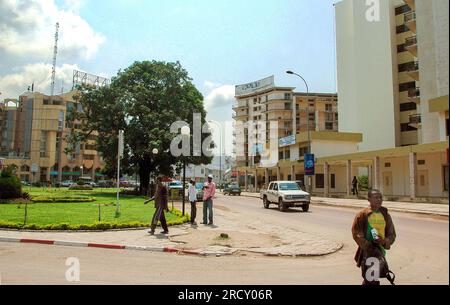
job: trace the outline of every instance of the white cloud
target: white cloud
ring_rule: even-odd
[[[212,111],[216,108],[224,107],[225,106],[229,106],[231,111],[232,104],[233,105],[235,100],[234,96],[235,92],[235,87],[231,85],[224,85],[214,89],[209,93],[205,99],[205,108],[208,112]],[[208,82],[205,82],[205,86],[206,84]]]
[[[105,40],[104,36],[94,31],[87,22],[76,13],[79,8],[74,1],[67,1],[67,9],[65,10],[58,8],[53,0],[2,0],[0,3],[0,34],[0,49],[9,54],[20,56],[32,55],[41,59],[52,58],[52,47],[54,43],[55,24],[59,21],[60,27],[58,44],[62,55],[71,58],[76,57],[87,59],[97,52],[98,48]]]
[[[23,67],[16,73],[5,75],[7,76],[0,77],[0,88],[2,88],[2,98],[18,98],[18,95],[26,91],[29,86],[34,82],[34,90],[46,94],[50,94],[51,90],[51,74],[52,66],[49,64],[37,63],[39,64],[30,64]],[[61,92],[62,83],[64,80],[64,91],[71,89],[72,83],[73,71],[74,69],[79,70],[78,65],[71,65],[65,64],[56,68],[56,79],[58,80],[55,84],[55,94]]]

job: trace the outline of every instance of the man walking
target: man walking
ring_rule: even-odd
[[[355,175],[352,181],[352,191],[353,195],[359,196],[357,195],[359,195],[358,192],[358,181],[356,176]]]
[[[205,184],[203,188],[204,192],[203,201],[204,199],[203,208],[203,220],[202,224],[214,225],[213,224],[213,197],[215,196],[216,186],[214,182],[212,181],[214,176],[210,175],[208,177],[208,182],[206,183]],[[209,219],[209,223],[207,223],[208,218]]]
[[[164,211],[168,211],[168,194],[167,189],[162,183],[162,178],[158,176],[157,181],[155,196],[143,203],[146,204],[151,201],[155,199],[155,206],[156,210],[153,216],[151,223],[151,230],[148,232],[152,235],[154,235],[155,230],[159,220],[163,229],[162,234],[169,234],[167,223],[165,218]]]
[[[191,179],[190,184],[188,190],[190,205],[191,203],[191,225],[193,225],[194,226],[198,224],[195,222],[197,209],[196,207],[197,195],[197,191],[195,185],[195,181]]]
[[[380,285],[379,278],[386,274],[375,274],[375,279],[369,278],[370,270],[367,270],[371,263],[366,264],[366,259],[372,258],[377,258],[373,253],[379,253],[378,262],[385,261],[384,256],[396,239],[396,234],[394,225],[391,217],[386,208],[382,206],[382,195],[379,190],[373,189],[368,192],[368,198],[370,206],[359,212],[355,218],[352,227],[352,232],[353,238],[358,245],[358,249],[355,256],[355,260],[358,267],[362,268],[363,285]],[[380,264],[380,270],[382,269]]]

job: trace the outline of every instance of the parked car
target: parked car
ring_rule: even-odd
[[[240,196],[241,194],[241,190],[240,186],[236,183],[231,184],[225,185],[223,193],[225,195],[236,195]]]
[[[269,184],[267,190],[261,190],[260,197],[263,201],[264,208],[268,209],[270,206],[270,204],[277,204],[280,211],[285,212],[288,208],[293,207],[302,207],[303,211],[306,212],[309,210],[310,200],[310,194],[304,191],[299,187],[298,183],[289,181],[274,181]]]
[[[203,197],[204,193],[203,189],[204,183],[196,183],[195,186],[197,193],[197,201],[203,201]]]
[[[31,184],[29,182],[25,181],[21,181],[21,184],[24,186],[31,186]]]
[[[110,188],[115,186],[116,185],[113,181],[109,180],[99,180],[101,181],[97,181],[99,182],[97,183],[99,187],[104,188]]]
[[[69,187],[75,183],[74,181],[70,180],[66,180],[61,182],[61,187]]]

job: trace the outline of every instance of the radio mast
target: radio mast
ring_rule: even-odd
[[[51,96],[53,96],[54,95],[55,83],[56,63],[58,47],[57,45],[58,43],[59,25],[59,22],[56,23],[55,42],[54,46],[53,63],[52,69],[51,88]]]

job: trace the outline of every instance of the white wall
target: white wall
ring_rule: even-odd
[[[421,143],[430,143],[438,141],[442,141],[446,139],[445,129],[440,128],[439,113],[429,113],[429,100],[441,96],[448,95],[449,85],[449,35],[449,0],[428,0],[426,1],[416,1],[418,50],[419,54],[420,72],[421,109],[422,119],[422,134]]]
[[[395,25],[393,16],[394,2],[389,0],[380,0],[380,22],[369,22],[366,18],[366,12],[368,8],[366,1],[356,0],[345,0],[336,4],[336,14],[337,72],[339,103],[339,131],[363,133],[363,142],[359,144],[359,150],[364,151],[395,147],[400,143],[400,133],[394,119],[398,113],[396,106],[396,95],[398,91],[396,87],[397,78],[396,59],[394,52],[394,46],[396,49]]]
[[[311,145],[311,149],[312,153],[314,153],[316,158],[328,157],[329,156],[334,156],[353,153],[357,152],[357,143],[355,142],[334,141],[314,140]]]

